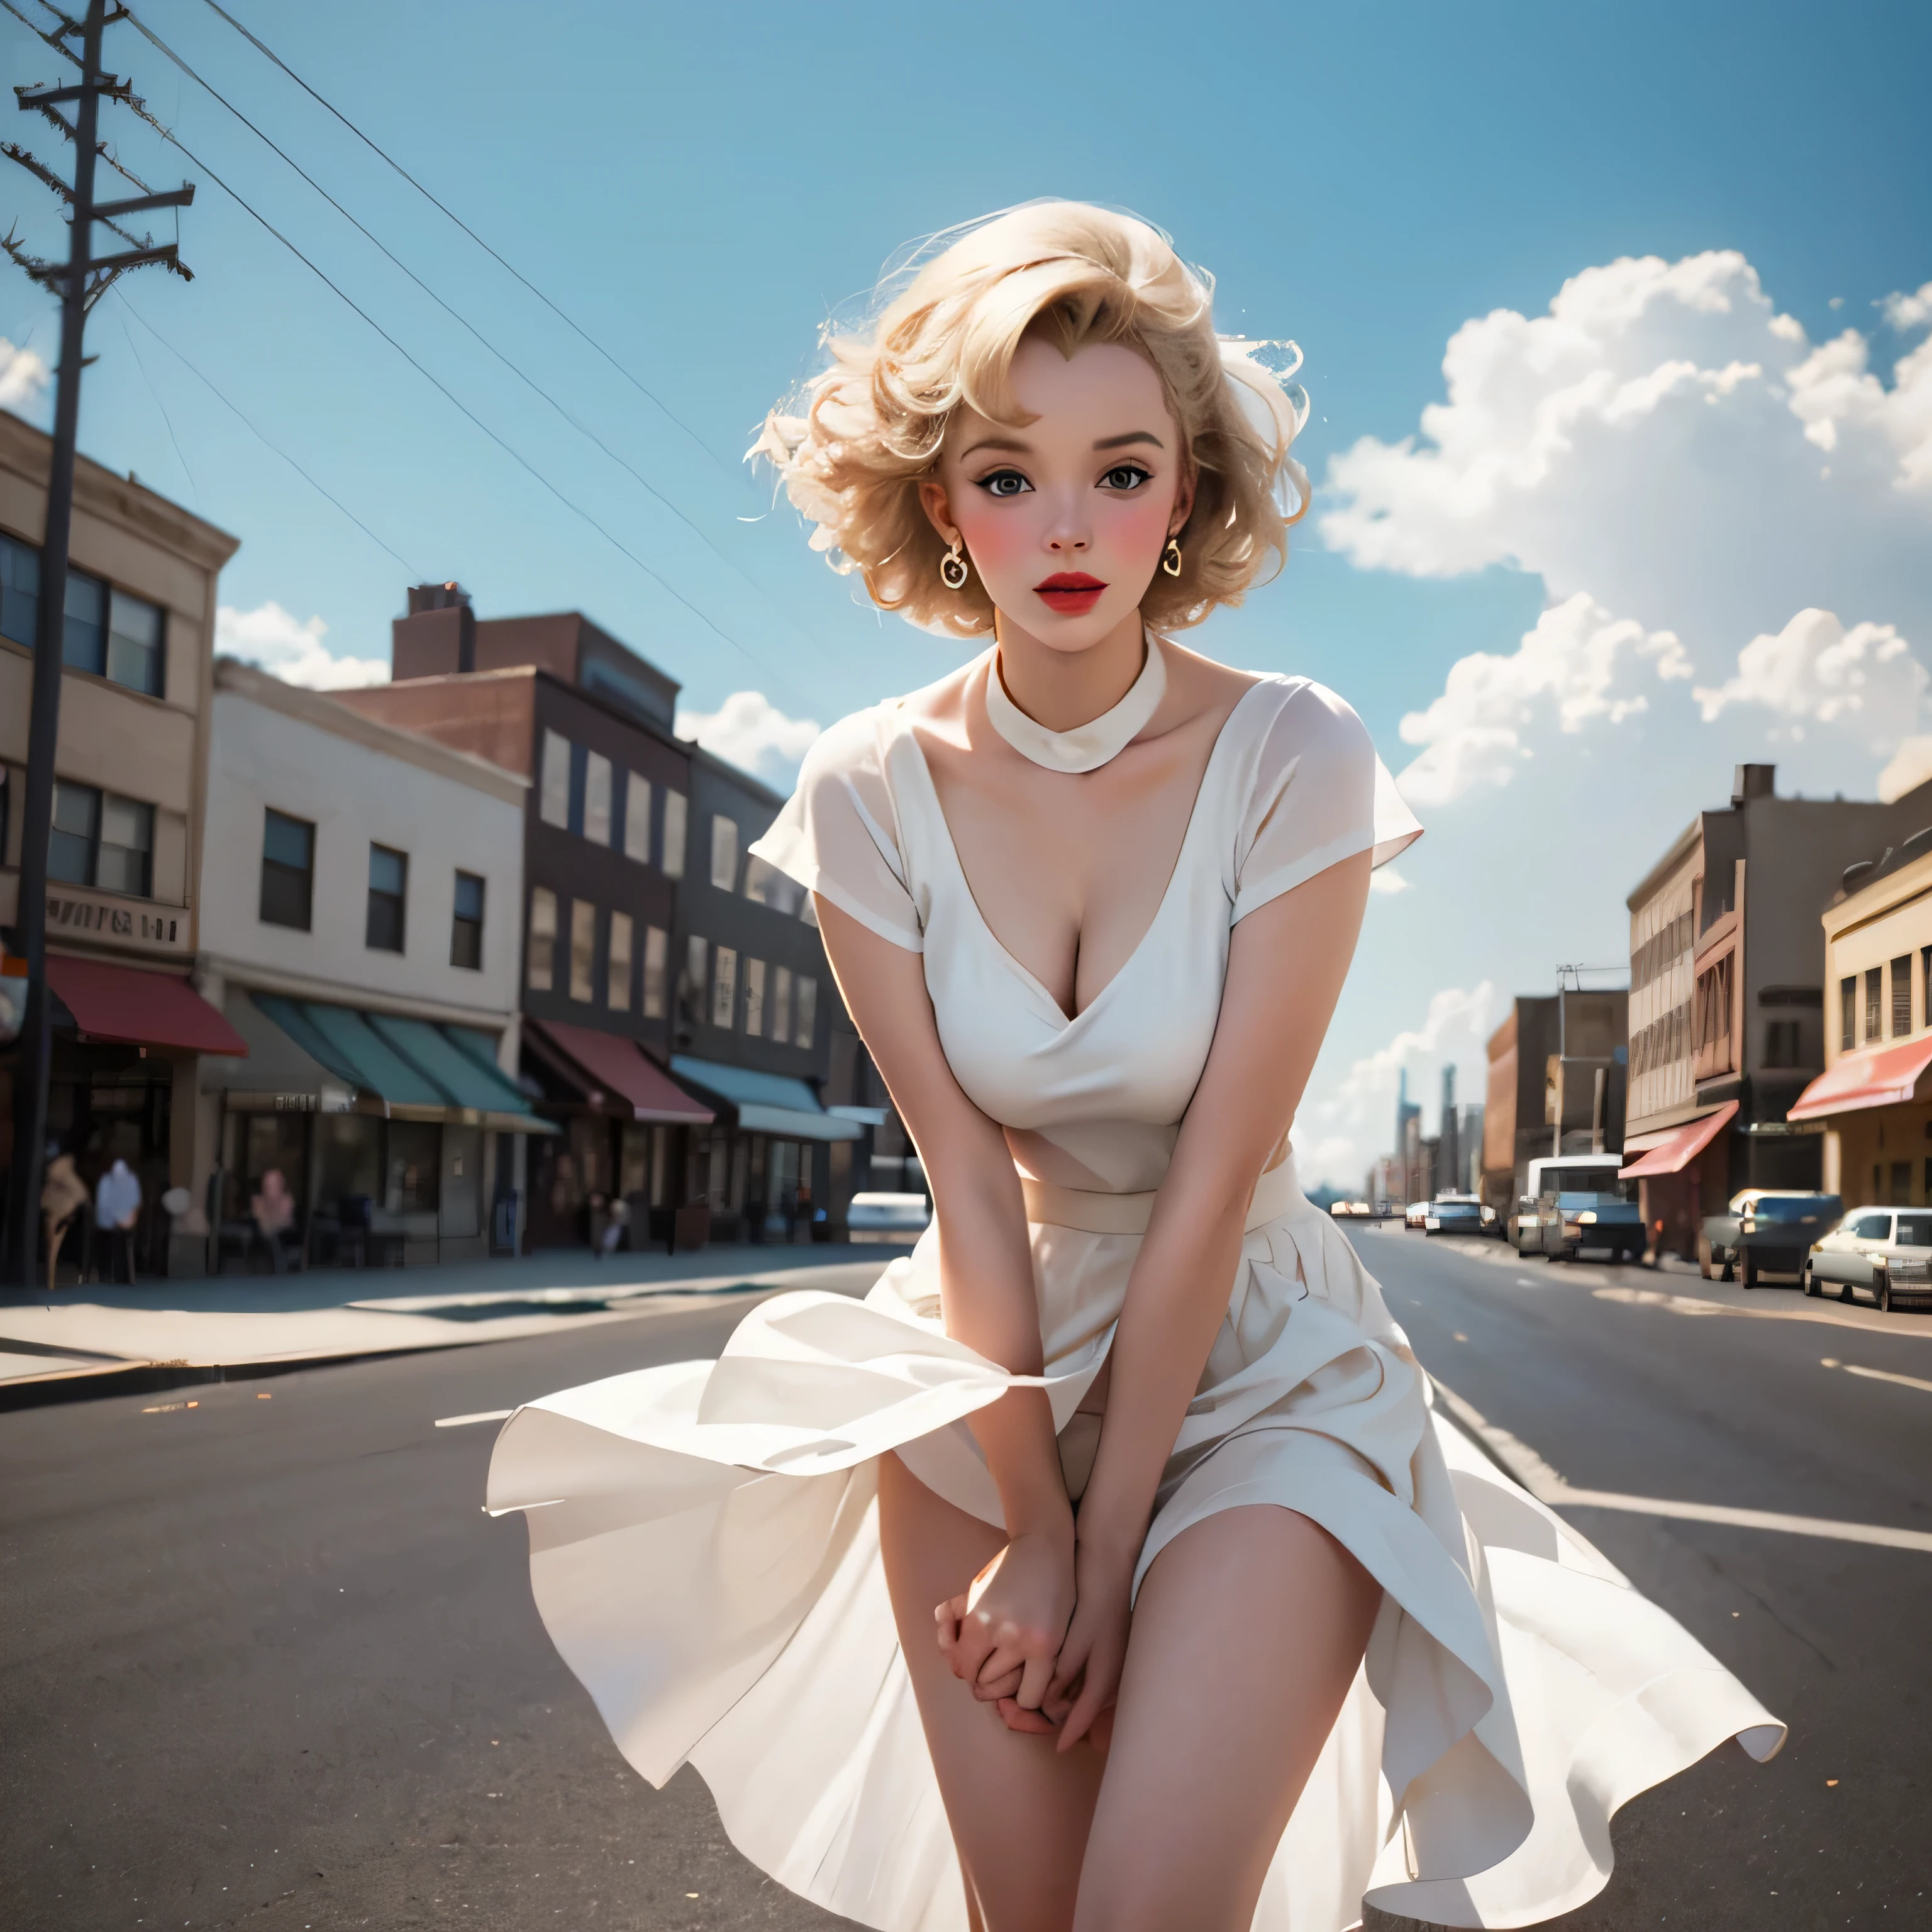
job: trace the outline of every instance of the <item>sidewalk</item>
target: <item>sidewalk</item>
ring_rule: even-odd
[[[0,1307],[0,1411],[120,1390],[136,1392],[223,1378],[230,1368],[254,1370],[525,1337],[562,1328],[622,1319],[688,1298],[739,1294],[787,1286],[862,1295],[900,1249],[874,1246],[746,1246],[711,1247],[691,1254],[623,1253],[602,1259],[578,1249],[410,1271],[329,1270],[284,1276],[232,1276],[123,1288],[95,1284]]]

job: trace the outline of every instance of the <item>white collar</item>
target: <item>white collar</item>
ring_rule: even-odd
[[[1063,733],[1051,730],[1019,710],[1004,687],[997,646],[988,662],[985,704],[990,722],[1003,738],[1022,755],[1046,769],[1072,773],[1086,773],[1106,764],[1146,728],[1166,694],[1167,669],[1158,641],[1150,632],[1144,633],[1144,661],[1137,678],[1116,706],[1087,723]]]

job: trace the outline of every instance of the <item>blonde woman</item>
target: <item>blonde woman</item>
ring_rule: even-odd
[[[1372,870],[1418,833],[1352,710],[1309,680],[1228,670],[1176,637],[1279,570],[1306,488],[1289,454],[1300,408],[1253,354],[1214,333],[1208,282],[1145,224],[1082,205],[1046,202],[987,220],[931,256],[862,333],[830,339],[830,366],[760,445],[832,557],[884,608],[982,646],[959,670],[834,725],[808,756],[796,796],[756,851],[812,891],[841,991],[917,1145],[934,1198],[934,1224],[860,1304],[815,1292],[781,1295],[746,1317],[720,1359],[620,1376],[524,1408],[506,1426],[491,1468],[490,1507],[527,1509],[538,1607],[633,1765],[656,1783],[694,1762],[740,1848],[788,1886],[859,1923],[904,1932],[1336,1931],[1359,1922],[1365,1892],[1395,1912],[1459,1925],[1522,1924],[1581,1903],[1605,1880],[1610,1810],[1733,1733],[1766,1756],[1781,1728],[1681,1629],[1432,1416],[1428,1381],[1349,1245],[1297,1187],[1289,1130],[1355,946]]]

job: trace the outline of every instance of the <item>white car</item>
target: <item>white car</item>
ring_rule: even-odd
[[[847,1214],[848,1239],[853,1243],[912,1245],[925,1230],[931,1217],[928,1197],[922,1194],[862,1191],[853,1196]]]
[[[1406,1228],[1418,1229],[1425,1228],[1430,1211],[1430,1204],[1426,1202],[1409,1203],[1405,1212],[1405,1226]]]
[[[1854,1210],[1834,1230],[1814,1244],[1804,1261],[1802,1280],[1807,1294],[1820,1296],[1828,1286],[1835,1287],[1842,1302],[1853,1302],[1860,1290],[1870,1294],[1880,1310],[1889,1312],[1894,1298],[1932,1296],[1932,1211],[1904,1210],[1868,1206]]]

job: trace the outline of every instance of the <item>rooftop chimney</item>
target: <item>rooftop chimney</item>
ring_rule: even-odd
[[[1775,765],[1748,764],[1736,766],[1730,803],[1733,809],[1739,808],[1750,800],[1774,796]]]
[[[476,669],[476,620],[469,593],[455,582],[412,586],[407,592],[408,615],[392,622],[392,677],[398,681],[428,676],[471,672]]]

